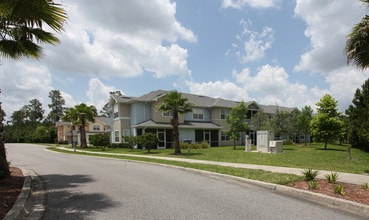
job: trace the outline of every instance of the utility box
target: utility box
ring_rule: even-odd
[[[283,145],[283,141],[270,141],[269,144],[269,148],[271,153],[282,153],[283,149],[282,147]]]
[[[245,150],[246,152],[250,152],[251,150],[251,138],[250,140],[249,135],[246,135],[245,138]]]
[[[271,131],[266,130],[264,131],[257,131],[257,151],[261,152],[266,153],[270,152],[269,146],[269,142],[273,140],[274,140],[274,133]]]

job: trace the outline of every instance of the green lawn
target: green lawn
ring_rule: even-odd
[[[206,160],[243,163],[267,165],[303,168],[303,169],[310,168],[320,170],[355,173],[361,174],[365,173],[369,173],[369,153],[357,149],[351,148],[351,160],[348,160],[347,145],[328,145],[328,149],[326,151],[321,143],[308,145],[307,147],[296,145],[283,145],[283,153],[279,154],[270,154],[254,152],[245,152],[243,147],[239,146],[236,150],[233,150],[233,146],[221,147],[216,147],[205,149],[191,149],[188,155],[187,149],[182,149],[182,155],[173,155],[174,149],[156,150],[151,150],[151,154],[156,156],[179,157],[203,160]],[[115,149],[105,148],[104,152],[116,153],[139,154],[147,155],[147,151],[136,149],[132,151],[129,149]],[[94,148],[90,147],[85,150],[94,151],[103,151],[99,148]]]

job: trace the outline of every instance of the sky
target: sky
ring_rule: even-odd
[[[369,9],[358,0],[174,0],[117,0],[101,1],[75,0],[55,0],[66,10],[68,17],[63,32],[56,34],[61,43],[54,45],[42,45],[44,49],[44,57],[40,60],[23,59],[18,61],[0,59],[0,83],[2,107],[9,118],[13,112],[28,104],[31,99],[39,99],[47,113],[50,101],[49,94],[50,90],[60,90],[68,108],[83,103],[96,106],[99,111],[109,99],[109,91],[119,91],[128,96],[140,96],[159,89],[171,90],[239,101],[255,101],[260,104],[302,108],[308,105],[315,109],[315,104],[326,94],[333,96],[338,102],[338,108],[342,113],[351,104],[355,92],[369,77],[369,71],[360,69],[347,63],[344,48],[347,36]]]

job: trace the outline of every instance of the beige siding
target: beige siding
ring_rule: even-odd
[[[162,112],[157,110],[159,105],[163,102],[162,101],[159,101],[152,103],[151,110],[152,120],[156,122],[166,123],[170,123],[172,117],[163,117]],[[179,115],[179,123],[183,123],[184,121],[184,117],[183,115]]]

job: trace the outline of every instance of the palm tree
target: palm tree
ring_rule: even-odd
[[[59,42],[58,38],[53,34],[44,30],[43,29],[43,24],[47,24],[54,31],[59,32],[63,30],[63,25],[67,18],[66,12],[60,5],[55,3],[51,0],[0,0],[0,55],[7,58],[18,59],[25,57],[38,59],[42,57],[42,47],[37,44],[42,43],[55,44]]]
[[[183,114],[187,112],[191,112],[194,104],[186,102],[189,100],[186,98],[182,98],[181,93],[176,91],[172,91],[167,93],[165,97],[162,99],[162,103],[158,106],[158,110],[166,112],[170,112],[172,115],[171,124],[173,128],[174,147],[175,151],[174,154],[181,154],[181,151],[179,143],[179,114]]]
[[[79,105],[77,105],[73,108],[69,108],[63,117],[63,121],[67,121],[72,123],[72,126],[78,126],[80,133],[80,140],[81,144],[80,147],[83,148],[87,148],[86,132],[85,128],[89,121],[90,122],[94,122],[94,117],[97,116],[96,108],[93,106],[87,106],[87,105],[83,103]]]
[[[352,32],[348,35],[345,48],[345,52],[347,57],[347,62],[350,63],[351,61],[358,67],[364,70],[369,66],[369,16],[365,15],[360,22],[353,27]],[[359,0],[368,6],[369,6],[369,0]]]

